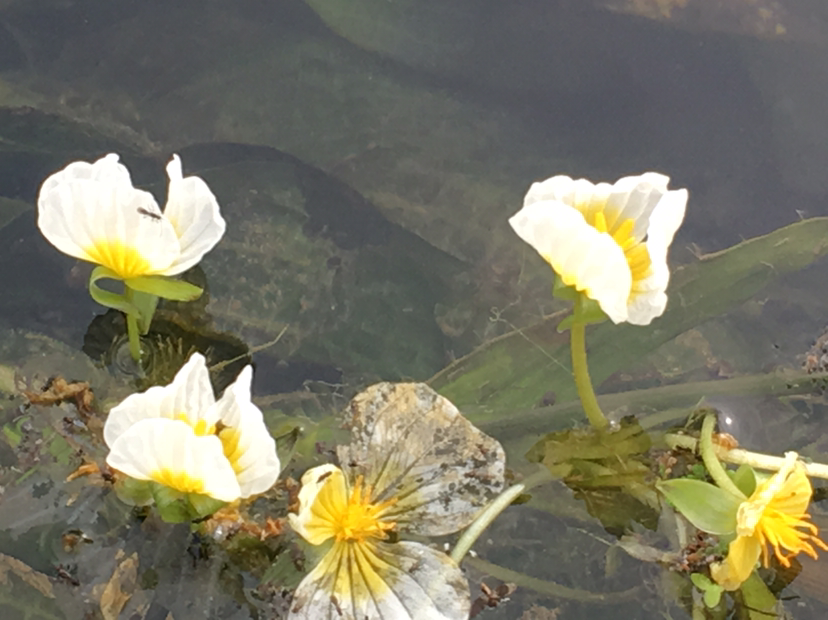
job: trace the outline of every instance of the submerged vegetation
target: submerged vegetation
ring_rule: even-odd
[[[549,126],[549,88],[555,116],[574,116],[585,101],[611,101],[612,115],[674,104],[660,94],[676,77],[627,47],[637,40],[678,40],[685,76],[697,71],[695,30],[707,23],[767,43],[808,33],[781,2],[607,2],[486,7],[485,18],[470,20],[467,0],[455,3],[312,0],[281,3],[263,17],[257,4],[198,6],[135,6],[128,18],[95,13],[95,2],[10,1],[0,3],[0,279],[0,391],[5,398],[0,421],[0,616],[14,618],[243,618],[360,620],[593,619],[611,610],[623,618],[822,618],[824,518],[826,349],[824,334],[800,359],[802,333],[823,323],[818,262],[828,251],[828,217],[806,217],[770,232],[740,211],[745,228],[734,228],[702,188],[728,175],[733,118],[711,115],[711,158],[621,131],[600,110],[582,127]],[[52,81],[85,66],[81,29],[96,42],[94,70],[56,99]],[[164,34],[152,51],[132,40],[135,26]],[[76,26],[57,40],[45,15]],[[706,254],[687,239],[726,249]],[[50,34],[48,49],[38,47],[39,27]],[[724,54],[719,33],[704,41]]]

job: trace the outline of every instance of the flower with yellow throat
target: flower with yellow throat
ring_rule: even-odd
[[[628,322],[644,326],[663,313],[667,302],[666,290],[670,274],[667,264],[667,254],[674,235],[683,220],[688,196],[687,190],[667,190],[669,178],[657,173],[649,172],[639,176],[624,177],[612,185],[605,183],[594,184],[585,179],[574,180],[567,176],[560,175],[532,185],[525,198],[523,208],[508,221],[521,238],[534,248],[556,273],[564,286],[572,287],[598,303],[605,314],[615,323]]]
[[[195,176],[183,177],[181,160],[175,154],[167,166],[169,187],[166,205],[162,212],[151,193],[133,187],[127,168],[119,163],[118,155],[110,154],[92,163],[77,160],[44,180],[38,196],[38,226],[43,234],[57,249],[73,257],[106,267],[116,277],[128,283],[132,279],[148,276],[170,276],[180,274],[196,264],[223,237],[225,226],[216,198],[203,180]]]
[[[815,546],[828,551],[828,547],[817,535],[819,530],[809,520],[806,511],[812,495],[812,489],[809,479],[797,461],[798,455],[794,452],[788,452],[780,470],[757,487],[752,495],[740,504],[737,513],[736,537],[729,545],[727,557],[723,562],[711,565],[711,575],[718,584],[729,590],[736,590],[751,575],[761,555],[763,566],[768,567],[770,562],[769,546],[773,548],[773,552],[780,564],[786,567],[790,566],[790,559],[802,551],[816,559]]]
[[[291,527],[312,545],[327,545],[321,559],[295,590],[288,620],[331,618],[346,620],[467,620],[470,609],[469,587],[458,565],[445,554],[421,543],[402,540],[406,535],[437,536],[455,532],[471,524],[480,509],[497,496],[504,484],[505,456],[500,444],[471,425],[450,402],[423,384],[380,383],[357,395],[347,408],[352,435],[351,443],[336,450],[342,468],[329,464],[313,468],[303,474],[298,513],[290,515]]]
[[[196,352],[179,371],[170,385],[150,387],[147,391],[131,395],[109,412],[104,428],[104,439],[110,449],[106,460],[108,465],[136,480],[156,483],[183,496],[205,496],[221,502],[230,502],[266,491],[276,482],[280,469],[275,443],[265,425],[261,411],[251,401],[250,391],[252,368],[248,365],[217,401],[214,397],[205,358]]]

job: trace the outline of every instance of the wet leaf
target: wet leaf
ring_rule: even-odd
[[[54,598],[54,595],[51,582],[47,576],[34,570],[26,564],[15,558],[4,554],[0,554],[0,583],[5,586],[9,584],[9,573],[16,575],[27,584],[39,592],[44,596],[50,598]]]
[[[718,535],[732,534],[736,529],[736,514],[742,499],[712,484],[698,480],[686,479],[674,479],[658,483],[658,488],[685,518],[702,531]]]
[[[341,446],[336,450],[342,466],[350,479],[361,474],[373,488],[375,501],[398,497],[393,509],[397,522],[410,532],[426,535],[438,535],[454,532],[469,524],[481,507],[496,497],[504,486],[505,454],[499,443],[476,428],[459,413],[452,403],[421,383],[381,383],[370,387],[354,398],[349,406],[352,440],[350,446]]]
[[[134,553],[124,559],[124,552],[119,550],[116,559],[118,563],[101,596],[100,608],[105,620],[118,620],[121,611],[134,593],[137,581],[138,554]]]

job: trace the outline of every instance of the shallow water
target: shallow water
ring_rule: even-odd
[[[260,573],[293,542],[248,551],[211,546],[208,558],[184,527],[137,520],[102,484],[61,480],[79,464],[78,451],[100,456],[93,429],[74,429],[72,405],[24,407],[20,389],[35,389],[54,374],[90,382],[104,410],[134,389],[134,377],[92,363],[110,356],[121,325],[93,302],[85,290],[90,268],[60,254],[38,235],[33,206],[41,180],[70,161],[118,152],[138,184],[165,198],[164,165],[172,153],[181,153],[185,173],[204,177],[218,197],[229,233],[191,277],[209,285],[209,295],[189,309],[167,305],[157,317],[159,359],[175,365],[174,343],[183,338],[225,360],[257,346],[254,390],[273,421],[281,414],[323,423],[306,437],[287,473],[297,478],[308,464],[325,457],[312,449],[315,441],[333,441],[330,418],[360,388],[378,379],[426,381],[457,359],[562,307],[549,293],[549,270],[506,224],[531,182],[561,173],[603,181],[656,169],[690,191],[687,217],[672,248],[671,263],[693,269],[700,257],[808,217],[828,215],[825,169],[828,164],[828,81],[818,69],[828,61],[828,11],[819,0],[553,1],[322,0],[111,3],[107,0],[0,0],[0,316],[3,405],[0,442],[0,562],[5,617],[109,617],[99,603],[106,585],[127,593],[121,617],[278,617],[294,574],[259,588]],[[640,391],[610,401],[614,417],[695,405],[711,381],[799,370],[805,352],[824,326],[828,300],[820,246],[792,268],[776,262],[755,286],[697,289],[722,298],[687,318],[679,310],[696,306],[677,291],[669,303],[677,312],[638,332],[595,331],[590,354],[604,392]],[[691,617],[676,601],[687,592],[675,576],[656,565],[633,560],[614,545],[621,526],[602,527],[588,501],[621,502],[614,494],[585,501],[561,483],[537,489],[531,502],[508,509],[476,547],[481,557],[513,571],[591,593],[586,602],[521,585],[508,602],[479,616],[508,619],[629,617]],[[541,347],[549,385],[504,374],[512,389],[460,388],[451,370],[435,379],[474,421],[503,441],[515,472],[530,471],[523,454],[543,433],[572,425],[567,351],[559,337],[535,331],[511,352],[516,360]],[[713,402],[734,417],[734,433],[746,448],[779,452],[795,448],[815,460],[826,459],[820,393],[746,392],[736,386]],[[817,562],[782,594],[792,618],[824,617]],[[680,383],[700,386],[679,397],[641,390]],[[494,585],[483,566],[468,562],[473,598],[482,580]],[[62,536],[78,528],[92,541],[65,551]],[[50,578],[48,589],[7,558],[15,558]],[[32,590],[42,594],[28,611],[12,603]],[[646,540],[664,549],[670,545],[663,528]],[[284,503],[263,501],[256,512],[284,511]],[[232,380],[237,366],[216,382]]]

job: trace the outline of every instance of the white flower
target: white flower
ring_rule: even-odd
[[[110,411],[104,427],[104,440],[111,449],[106,462],[112,467],[137,480],[151,480],[185,493],[197,493],[228,502],[267,491],[278,478],[280,465],[273,439],[265,426],[262,413],[250,400],[251,367],[247,366],[232,385],[227,388],[219,402],[214,397],[204,357],[196,352],[180,370],[170,385],[152,387],[145,392],[131,395]]]
[[[508,221],[516,233],[534,248],[552,267],[566,286],[571,286],[597,302],[612,321],[646,325],[663,313],[667,302],[666,290],[670,274],[667,264],[667,253],[675,233],[683,220],[688,196],[687,190],[667,190],[669,177],[650,171],[640,176],[624,177],[612,185],[605,183],[594,184],[585,179],[574,180],[566,176],[557,176],[532,185],[525,198],[523,208]]]
[[[445,554],[418,542],[394,541],[398,535],[437,536],[455,532],[470,524],[481,508],[497,496],[504,484],[505,457],[501,445],[472,426],[451,403],[423,384],[378,384],[369,388],[355,398],[348,407],[353,442],[336,450],[343,469],[330,464],[314,468],[303,474],[298,513],[289,516],[292,528],[313,545],[331,542],[329,550],[295,590],[288,620],[335,618],[343,620],[467,620],[471,605],[467,582],[458,566]]]
[[[41,188],[38,199],[38,226],[45,237],[59,250],[71,256],[107,267],[124,280],[143,276],[180,274],[197,263],[223,237],[225,226],[216,198],[200,177],[183,177],[180,159],[175,154],[167,166],[169,181],[168,199],[163,214],[150,193],[133,187],[127,169],[119,163],[117,154],[110,154],[92,163],[77,161],[46,179]]]

